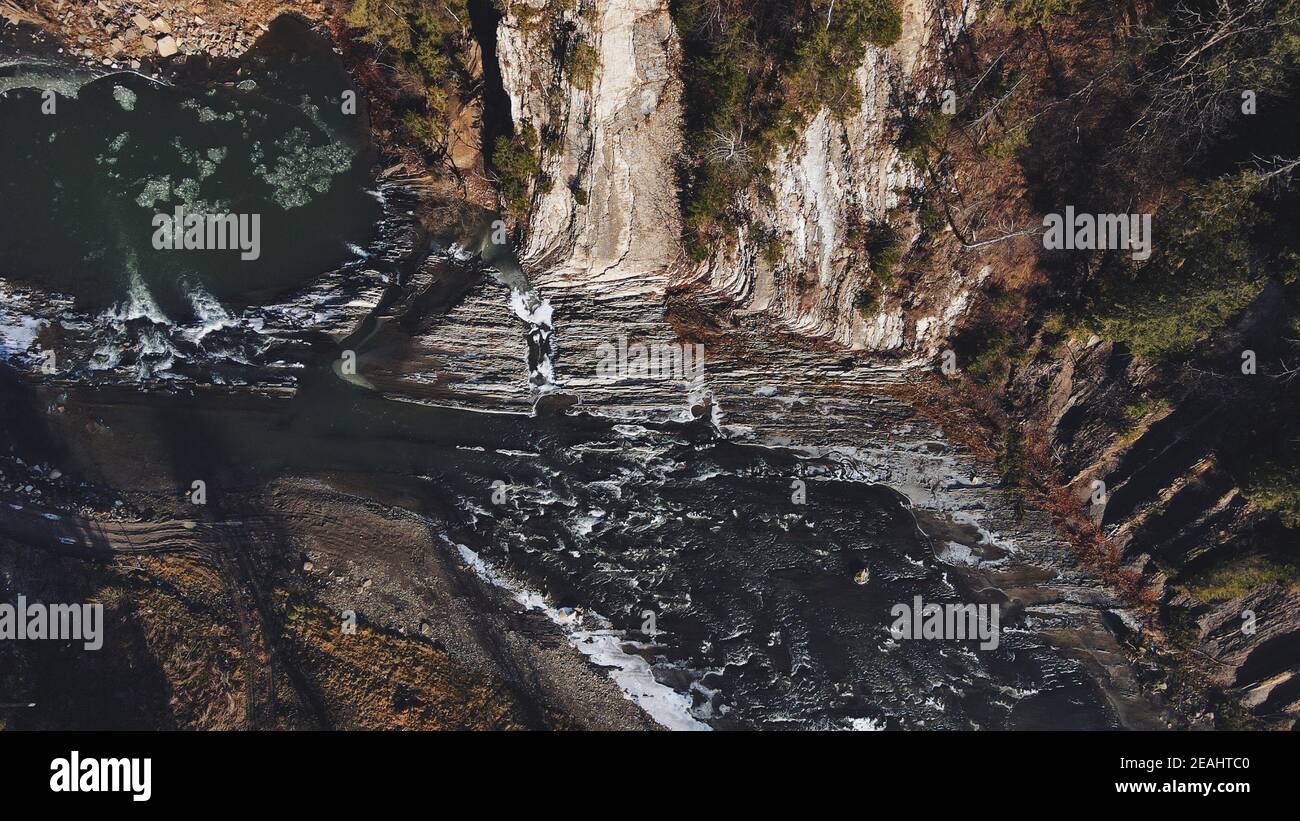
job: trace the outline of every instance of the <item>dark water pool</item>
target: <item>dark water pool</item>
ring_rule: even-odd
[[[71,294],[83,310],[96,311],[124,303],[183,322],[193,317],[196,295],[208,295],[226,304],[256,302],[327,271],[353,255],[348,245],[365,245],[380,213],[380,203],[366,191],[372,158],[363,100],[352,115],[344,112],[344,93],[352,89],[349,77],[327,41],[293,18],[282,18],[242,59],[182,74],[168,85],[131,73],[111,74],[84,84],[71,97],[65,84],[49,112],[42,88],[15,88],[0,98],[0,276]],[[259,215],[259,258],[243,260],[238,250],[159,250],[154,247],[155,215],[174,214],[178,205],[193,213]]]

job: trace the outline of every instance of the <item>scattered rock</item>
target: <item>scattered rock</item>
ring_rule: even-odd
[[[157,48],[160,57],[169,57],[176,54],[179,51],[177,42],[172,36],[166,36],[157,41]]]

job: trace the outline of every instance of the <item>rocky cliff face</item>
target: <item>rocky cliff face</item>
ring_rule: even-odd
[[[497,45],[503,82],[516,128],[531,126],[544,136],[543,173],[551,184],[536,191],[517,252],[530,283],[548,300],[564,329],[556,337],[555,383],[605,412],[634,416],[680,413],[701,390],[697,380],[681,378],[658,382],[601,380],[595,375],[599,348],[626,336],[634,344],[678,344],[677,335],[664,316],[672,266],[680,259],[680,233],[674,163],[681,141],[680,83],[677,77],[678,44],[666,0],[610,0],[594,3],[587,14],[571,12],[539,24],[548,13],[544,0],[513,4],[499,27]],[[598,54],[598,67],[588,89],[574,85],[554,57],[554,27],[568,28]]]
[[[697,266],[681,256],[674,161],[682,141],[680,91],[673,70],[679,58],[677,40],[665,0],[615,0],[597,3],[590,19],[573,18],[578,34],[598,44],[601,68],[590,92],[566,84],[546,42],[549,34],[521,23],[515,11],[502,22],[498,48],[514,121],[558,133],[558,148],[544,152],[544,170],[551,188],[536,193],[520,257],[549,284],[653,293],[671,284],[717,300],[735,313],[805,337],[821,338],[853,350],[887,352],[911,365],[932,357],[965,311],[972,292],[988,274],[986,268],[952,269],[931,281],[895,288],[874,311],[860,312],[854,307],[866,275],[846,239],[855,221],[882,219],[899,203],[899,191],[919,181],[917,171],[894,147],[895,95],[909,95],[935,61],[935,46],[970,21],[947,17],[932,0],[905,0],[901,41],[889,49],[868,48],[856,75],[864,105],[845,121],[823,111],[773,164],[775,199],[747,196],[750,225],[737,233],[734,243]],[[775,260],[763,252],[766,237],[776,237],[781,251]],[[903,226],[906,241],[916,237],[915,226]],[[531,0],[528,9],[545,8],[544,0]]]
[[[680,90],[674,68],[677,57],[676,39],[665,0],[611,0],[594,4],[595,13],[565,20],[599,54],[599,67],[589,90],[571,84],[551,55],[552,32],[521,24],[518,3],[500,26],[498,44],[503,83],[511,101],[512,120],[551,134],[552,147],[545,152],[543,172],[552,182],[549,190],[537,192],[519,256],[527,268],[546,272],[546,281],[562,286],[568,280],[623,282],[625,290],[663,290],[662,273],[675,258],[679,234],[673,164],[680,142]],[[545,8],[545,0],[531,0],[533,7]]]
[[[960,317],[988,269],[948,270],[934,282],[912,283],[884,295],[877,310],[860,313],[854,306],[866,276],[845,239],[856,220],[881,219],[898,203],[900,189],[917,181],[917,171],[895,150],[891,96],[908,94],[934,61],[934,46],[968,21],[944,18],[938,5],[927,0],[905,1],[903,35],[892,49],[868,49],[856,74],[864,103],[857,114],[843,121],[823,112],[775,162],[771,175],[780,184],[774,201],[748,196],[751,227],[738,232],[734,244],[698,266],[683,257],[674,165],[682,144],[678,41],[665,0],[612,0],[595,3],[591,15],[570,14],[562,20],[575,36],[596,45],[600,66],[590,90],[572,86],[554,55],[552,29],[537,22],[549,6],[542,0],[514,4],[499,28],[497,49],[515,126],[531,126],[544,136],[543,171],[550,184],[535,191],[519,254],[531,279],[569,320],[558,341],[557,380],[593,401],[623,408],[646,401],[590,379],[594,349],[609,338],[605,321],[631,322],[634,341],[672,343],[677,335],[663,322],[663,295],[670,287],[733,317],[735,321],[826,341],[847,349],[886,353],[910,367],[933,356]],[[756,237],[779,237],[779,260],[761,253]],[[675,387],[696,399],[708,390],[684,383]],[[904,240],[915,238],[916,228],[904,226]]]
[[[1270,387],[1264,377],[1218,375],[1197,367],[1170,368],[1137,359],[1111,343],[1094,338],[1085,342],[1066,342],[1059,351],[1038,350],[1014,380],[1010,390],[1027,418],[1027,426],[1046,438],[1082,510],[1088,510],[1108,538],[1120,548],[1123,563],[1150,583],[1168,612],[1167,624],[1181,624],[1181,638],[1206,662],[1204,675],[1265,723],[1290,724],[1300,716],[1300,593],[1282,580],[1217,590],[1206,589],[1206,571],[1241,563],[1277,537],[1278,523],[1247,500],[1216,452],[1253,414]],[[1207,359],[1232,363],[1243,347],[1281,336],[1278,288],[1274,284],[1207,346]],[[1096,481],[1105,483],[1101,504],[1091,503]],[[1173,397],[1166,402],[1148,403],[1142,397],[1154,394]]]
[[[757,315],[800,335],[824,338],[851,349],[885,353],[913,363],[933,356],[964,311],[971,292],[988,272],[951,270],[941,278],[886,293],[876,309],[860,313],[854,305],[867,277],[850,250],[849,231],[856,220],[883,220],[900,202],[901,190],[920,181],[918,171],[895,149],[897,99],[913,96],[936,59],[936,46],[969,22],[944,16],[943,4],[925,0],[904,0],[900,5],[904,24],[899,42],[889,49],[868,48],[856,77],[864,104],[857,113],[843,121],[824,111],[813,120],[793,146],[782,152],[771,171],[776,184],[775,199],[765,202],[752,194],[747,204],[751,225],[737,233],[735,246],[719,252],[685,276],[725,296],[742,315]],[[766,258],[759,238],[775,236],[781,249],[776,259]],[[903,225],[905,241],[917,237],[914,225]]]

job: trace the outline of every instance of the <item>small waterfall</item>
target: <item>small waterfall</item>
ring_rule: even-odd
[[[511,306],[515,314],[529,326],[527,338],[528,348],[528,363],[530,384],[543,393],[556,389],[554,365],[552,357],[554,352],[553,339],[552,308],[549,301],[540,297],[535,290],[523,291],[511,290]]]

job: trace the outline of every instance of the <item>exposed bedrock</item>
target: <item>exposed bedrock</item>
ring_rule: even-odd
[[[899,191],[920,181],[918,173],[895,149],[897,100],[915,94],[938,55],[945,31],[949,37],[969,21],[943,18],[939,4],[926,0],[901,0],[902,32],[899,42],[887,49],[868,47],[856,75],[863,103],[858,112],[842,120],[825,111],[813,119],[793,146],[782,151],[772,169],[776,197],[765,202],[752,191],[746,196],[750,225],[738,231],[734,247],[718,251],[704,264],[686,269],[682,278],[717,291],[733,303],[738,313],[761,315],[774,325],[804,336],[823,338],[853,350],[887,353],[904,362],[915,363],[932,357],[965,310],[972,290],[988,275],[986,269],[950,270],[901,293],[885,294],[877,308],[863,316],[854,306],[867,276],[850,251],[849,230],[854,221],[884,220],[888,211],[899,204]],[[780,248],[778,259],[764,259],[765,237],[776,237]],[[916,236],[913,227],[902,224],[905,241]]]
[[[855,219],[882,219],[917,173],[894,149],[891,95],[905,94],[932,62],[941,31],[956,32],[966,21],[942,19],[928,0],[906,0],[901,41],[889,49],[868,48],[856,75],[864,105],[844,121],[822,112],[774,163],[777,199],[764,202],[753,191],[745,196],[751,226],[739,232],[732,247],[697,265],[682,254],[676,166],[683,140],[679,41],[665,0],[611,0],[595,3],[596,14],[572,15],[573,35],[595,45],[600,65],[589,91],[570,84],[532,15],[511,11],[498,28],[497,49],[515,128],[531,126],[544,136],[543,173],[549,184],[534,191],[531,211],[522,229],[519,257],[533,285],[553,304],[557,328],[556,381],[590,403],[646,409],[647,392],[637,385],[603,383],[594,378],[599,347],[625,333],[646,345],[674,343],[677,335],[662,323],[664,293],[671,291],[727,317],[735,325],[762,327],[854,350],[887,353],[896,364],[913,365],[932,356],[964,312],[970,295],[988,271],[952,271],[905,294],[885,295],[877,312],[865,317],[854,308],[865,275],[847,250],[846,234]],[[708,391],[684,379],[670,386],[679,394],[652,404],[680,409]],[[764,260],[754,236],[779,236],[780,260]]]
[[[1037,351],[1013,382],[1012,393],[1027,409],[1029,428],[1047,440],[1082,509],[1087,509],[1120,551],[1123,562],[1150,582],[1161,598],[1186,620],[1184,637],[1204,656],[1207,676],[1265,722],[1288,725],[1300,715],[1300,594],[1282,580],[1245,585],[1245,589],[1192,593],[1207,572],[1244,562],[1278,538],[1279,522],[1250,503],[1218,454],[1256,420],[1271,388],[1266,378],[1239,374],[1240,350],[1250,348],[1266,359],[1280,337],[1279,289],[1273,284],[1200,351],[1200,360],[1177,368],[1138,359],[1107,341],[1069,342],[1058,352]],[[1096,480],[1106,483],[1105,504],[1092,506],[1088,501]],[[1149,395],[1169,397],[1166,401],[1148,402]]]

